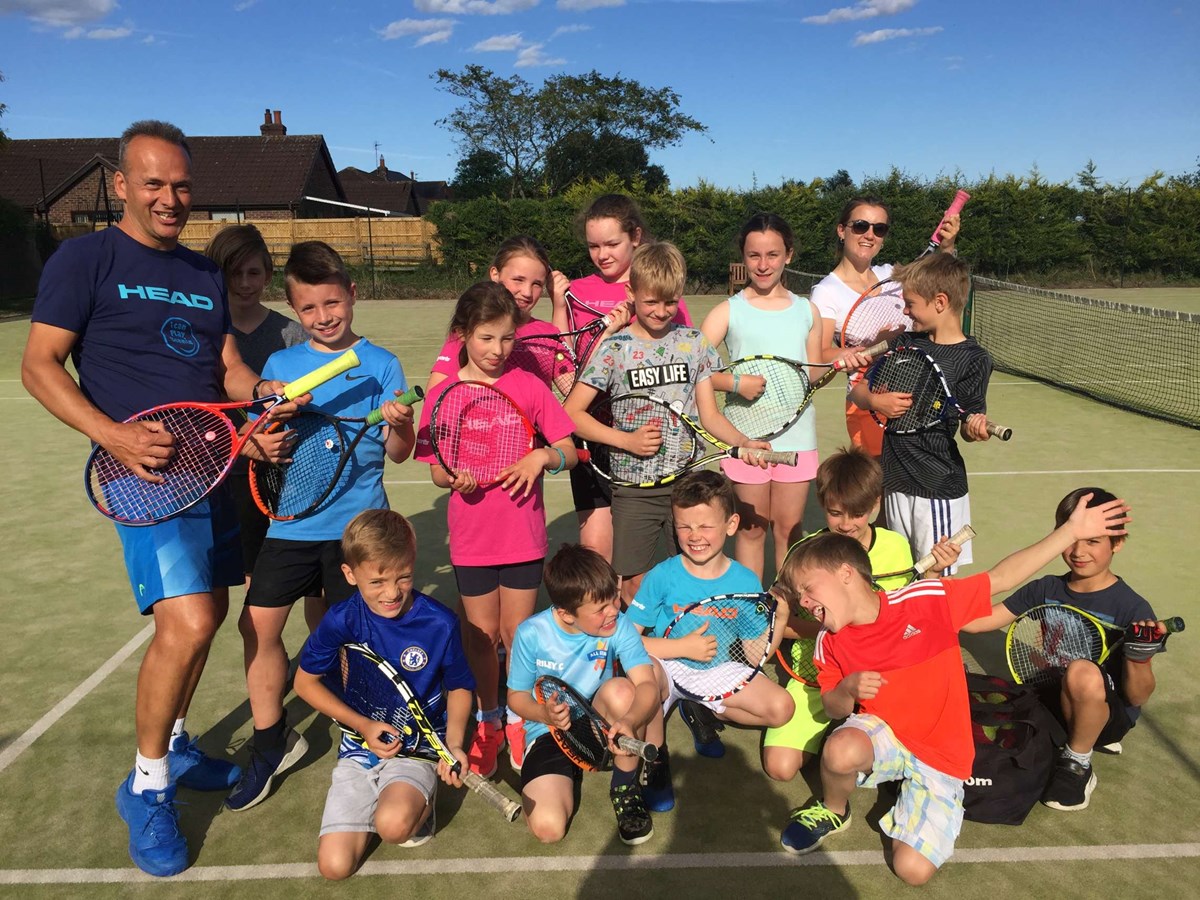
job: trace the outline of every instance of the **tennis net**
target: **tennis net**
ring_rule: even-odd
[[[1200,429],[1200,391],[1196,376],[1196,348],[1200,348],[1200,314],[1095,299],[974,276],[965,324],[969,332],[988,350],[997,369],[1044,382],[1127,410]],[[787,269],[788,289],[806,295],[823,276]]]

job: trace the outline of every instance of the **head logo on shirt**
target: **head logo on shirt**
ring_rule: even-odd
[[[401,652],[399,659],[400,664],[406,671],[418,671],[424,668],[428,663],[429,659],[425,650],[421,646],[412,645]]]

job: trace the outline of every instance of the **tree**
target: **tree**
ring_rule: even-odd
[[[631,145],[637,145],[644,155],[648,150],[677,144],[687,133],[707,131],[700,122],[678,111],[680,96],[670,88],[655,88],[618,76],[604,76],[595,71],[582,75],[552,75],[537,89],[518,76],[502,77],[479,65],[468,65],[460,73],[440,68],[433,75],[440,87],[464,103],[437,123],[455,131],[465,156],[484,149],[500,156],[510,179],[509,196],[526,196],[544,173],[547,157],[554,150],[556,172],[575,177],[568,163],[574,150],[582,149],[580,134],[591,138],[588,156],[620,162],[628,175]],[[556,177],[551,189],[559,189],[565,184]],[[656,174],[643,164],[644,175]]]
[[[623,183],[626,190],[631,189],[635,181],[640,181],[645,190],[652,193],[667,187],[668,180],[664,170],[659,166],[650,164],[644,145],[635,139],[605,131],[597,134],[580,131],[564,135],[547,150],[543,172],[543,182],[551,194],[557,194],[580,179],[601,179],[608,175],[616,175]]]
[[[505,169],[503,158],[493,150],[474,150],[458,161],[452,185],[455,198],[464,200],[503,194],[509,191],[510,181]]]

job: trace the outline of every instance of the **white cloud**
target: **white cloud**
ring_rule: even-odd
[[[570,25],[557,27],[547,40],[553,40],[562,35],[585,32],[592,30],[592,26],[581,24],[574,24]]]
[[[853,46],[862,46],[897,39],[932,35],[945,30],[940,26],[909,29],[882,29],[870,32],[861,32],[857,34],[853,42]]]
[[[521,32],[504,35],[495,35],[478,42],[471,48],[473,51],[488,52],[515,51],[526,45]]]
[[[235,12],[244,12],[257,4],[260,0],[241,0],[241,2],[236,2],[233,8]]]
[[[152,34],[151,34],[142,39],[141,43],[147,45],[152,44],[156,42],[156,37]]]
[[[539,4],[540,0],[414,0],[414,6],[419,12],[446,15],[505,15],[527,10]]]
[[[548,57],[542,52],[544,43],[536,43],[523,48],[518,54],[514,63],[515,67],[519,68],[545,66],[562,65],[566,63],[566,59],[558,57]]]
[[[92,29],[86,33],[86,38],[94,40],[112,40],[121,39],[129,36],[133,31],[132,27],[125,26],[123,27],[113,27]]]
[[[419,47],[435,43],[444,43],[452,36],[453,28],[451,27],[424,35],[415,42],[414,47]]]
[[[91,22],[105,17],[117,7],[116,0],[0,0],[0,14],[12,13],[26,16],[42,24],[57,27],[77,26],[81,23]]]
[[[394,21],[378,32],[383,40],[392,40],[416,34],[425,34],[446,32],[448,37],[457,21],[452,19],[427,19],[423,20],[406,18]]]
[[[854,6],[835,8],[825,14],[803,18],[804,23],[822,25],[861,20],[904,12],[916,5],[917,0],[862,0]]]
[[[557,0],[556,7],[561,10],[572,11],[585,11],[596,8],[611,7],[619,7],[625,5],[626,0]]]

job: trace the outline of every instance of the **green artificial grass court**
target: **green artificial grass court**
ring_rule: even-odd
[[[133,868],[111,796],[131,765],[133,696],[140,646],[100,678],[92,676],[147,626],[133,606],[113,527],[88,506],[80,479],[88,442],[41,410],[19,384],[19,360],[29,322],[0,322],[0,406],[8,422],[0,441],[10,474],[0,491],[5,550],[0,565],[6,600],[0,607],[0,777],[0,895],[21,897],[108,896],[234,897],[363,896],[389,892],[435,898],[472,893],[583,897],[760,894],[775,890],[848,897],[891,896],[904,886],[883,866],[875,793],[861,790],[852,799],[854,823],[823,846],[830,852],[796,860],[781,851],[777,838],[790,809],[807,801],[818,781],[815,766],[790,785],[773,784],[760,772],[758,732],[727,728],[724,760],[698,758],[677,716],[669,724],[677,802],[674,812],[655,815],[655,837],[638,848],[625,848],[617,838],[604,774],[585,777],[581,806],[566,841],[542,847],[519,822],[510,826],[466,792],[440,792],[437,838],[419,850],[377,847],[362,874],[345,884],[325,885],[314,870],[316,836],[332,763],[334,729],[292,696],[286,705],[312,748],[299,767],[282,777],[267,802],[240,814],[224,811],[220,795],[182,791],[181,822],[191,845],[193,868],[174,880],[149,879]],[[1057,499],[1076,486],[1098,483],[1131,501],[1135,522],[1114,568],[1163,615],[1181,615],[1200,628],[1200,608],[1187,560],[1196,547],[1195,513],[1200,496],[1200,433],[1098,405],[1071,394],[997,372],[989,394],[990,417],[1015,429],[1013,441],[965,447],[976,531],[974,572],[1048,532]],[[1155,664],[1159,687],[1120,757],[1097,756],[1098,787],[1086,812],[1060,813],[1037,806],[1021,828],[965,824],[955,856],[924,890],[930,896],[967,900],[1012,894],[1193,896],[1200,868],[1200,718],[1189,674],[1200,660],[1200,638],[1189,632],[1176,636]],[[218,636],[188,721],[206,751],[244,761],[250,728],[236,623],[242,592],[234,590],[230,615]],[[392,506],[411,518],[419,539],[418,585],[451,606],[457,601],[445,538],[446,495],[429,482],[427,467],[407,462],[386,471]],[[445,301],[376,301],[357,305],[355,330],[397,353],[413,381],[422,382],[439,346],[452,305]],[[566,476],[557,476],[545,486],[552,545],[577,537]],[[816,401],[822,454],[846,443],[839,389],[830,387]],[[48,711],[75,694],[78,701],[14,759],[5,755]],[[1003,671],[1001,635],[967,637],[968,649],[992,671]],[[289,623],[287,644],[294,655],[305,636],[300,612]],[[498,775],[515,797],[517,780],[503,761]],[[709,296],[691,301],[697,319],[718,300]],[[819,512],[810,498],[806,523],[820,525]]]

